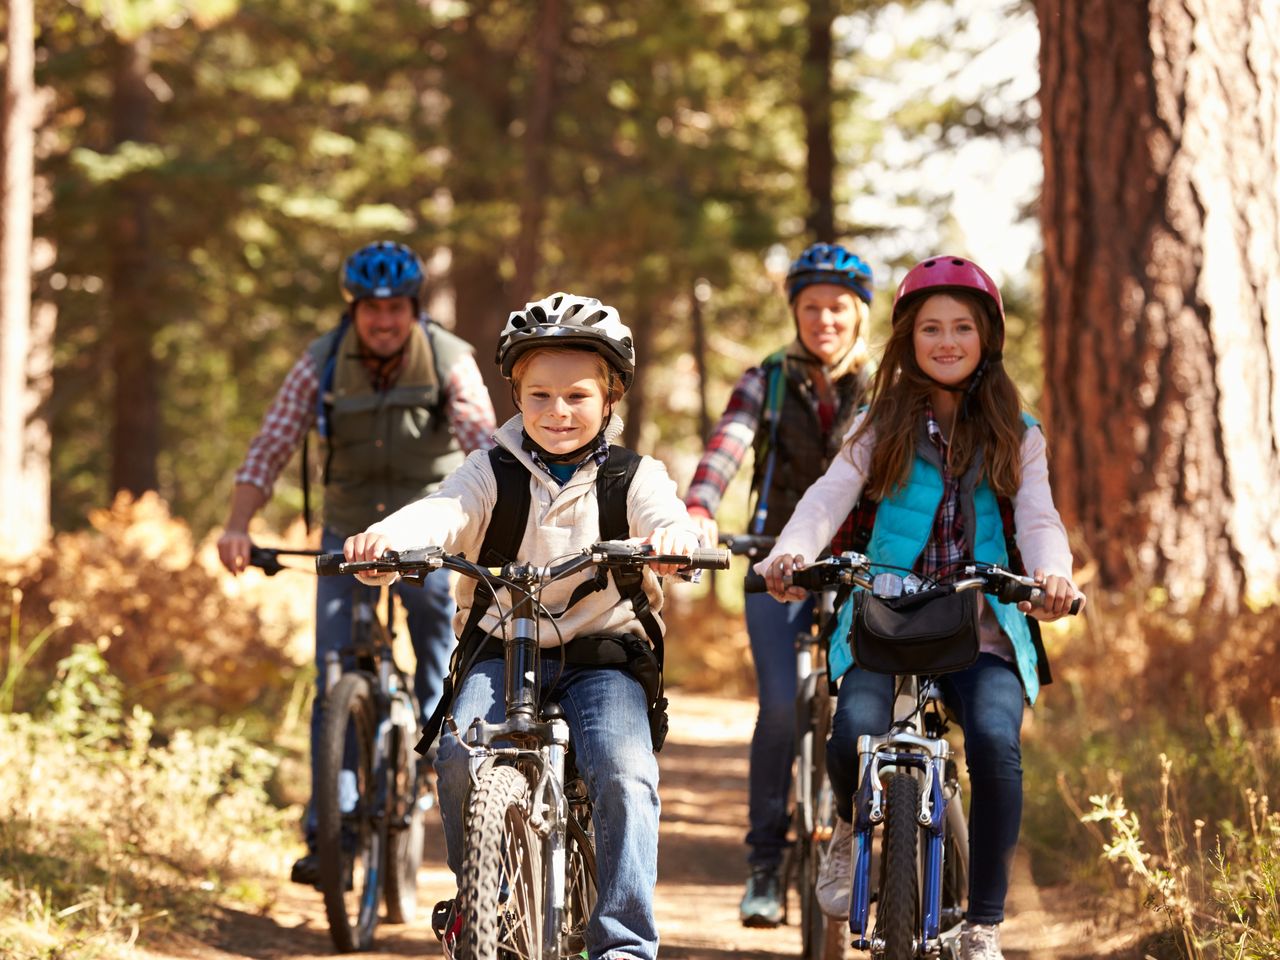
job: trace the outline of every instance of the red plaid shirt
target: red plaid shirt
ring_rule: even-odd
[[[767,382],[766,374],[760,366],[746,370],[736,385],[721,418],[708,441],[685,498],[688,507],[704,509],[710,517],[715,515],[725,490],[752,448],[763,412]]]
[[[963,559],[966,553],[963,517],[960,507],[960,478],[952,474],[948,464],[948,444],[935,417],[933,409],[930,405],[926,411],[928,437],[940,454],[942,466],[943,495],[935,517],[930,537],[915,567],[916,571],[926,576],[935,577]]]
[[[251,443],[244,461],[235,476],[235,483],[251,483],[270,495],[278,476],[315,421],[320,372],[308,352],[298,360],[288,374],[264,417],[260,430]],[[496,428],[494,409],[473,355],[466,353],[449,372],[444,405],[445,414],[462,450],[468,453],[493,446],[492,434]]]

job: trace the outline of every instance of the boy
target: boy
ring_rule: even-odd
[[[385,550],[436,545],[472,557],[480,556],[496,502],[512,492],[499,489],[497,457],[514,458],[523,468],[531,506],[515,559],[543,566],[600,540],[601,507],[596,480],[623,425],[612,411],[634,379],[634,340],[614,309],[591,298],[557,294],[512,313],[500,339],[497,359],[512,388],[520,412],[497,431],[495,454],[475,453],[434,494],[413,503],[346,542],[344,553],[349,560],[377,559]],[[590,960],[655,960],[658,938],[651,900],[656,883],[658,818],[657,769],[648,722],[649,702],[640,682],[627,670],[591,665],[590,647],[599,637],[625,635],[660,641],[662,594],[658,576],[673,573],[675,567],[645,569],[640,587],[650,610],[644,611],[613,582],[569,605],[574,589],[594,575],[589,572],[552,584],[540,594],[546,609],[561,612],[553,624],[543,615],[540,633],[542,646],[567,645],[564,669],[558,655],[544,657],[542,683],[556,683],[551,695],[563,708],[595,812],[599,897],[586,934]],[[688,555],[699,545],[699,535],[662,464],[649,457],[638,458],[626,495],[627,533],[647,540],[658,553]],[[450,868],[457,872],[462,861],[464,808],[469,782],[466,747],[447,731],[442,736],[436,762]],[[461,682],[450,711],[462,731],[478,716],[494,723],[503,720],[503,663],[497,650],[491,658],[480,657]],[[459,583],[455,624],[464,651],[499,629],[496,603],[478,612],[474,580]],[[446,950],[457,930],[446,936]]]

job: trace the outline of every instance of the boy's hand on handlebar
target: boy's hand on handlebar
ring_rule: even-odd
[[[799,555],[782,554],[775,558],[765,574],[769,594],[781,602],[803,600],[808,596],[808,592],[802,588],[791,586],[791,577],[794,570],[802,569],[805,565],[804,558]]]
[[[691,558],[694,551],[701,545],[699,536],[682,527],[669,526],[656,528],[644,542],[648,543],[655,554],[686,556]],[[660,576],[668,576],[676,573],[682,568],[673,564],[650,564],[652,570]]]
[[[1043,595],[1043,606],[1034,607],[1027,601],[1020,602],[1017,607],[1023,612],[1041,621],[1047,622],[1058,619],[1069,614],[1072,602],[1080,596],[1080,611],[1086,602],[1084,597],[1078,593],[1069,579],[1058,575],[1047,575],[1041,570],[1036,570],[1035,579],[1040,582]]]
[[[389,540],[385,535],[366,531],[348,538],[344,544],[343,555],[348,562],[353,562],[377,560],[389,549]],[[389,586],[399,578],[399,574],[394,572],[382,573],[365,572],[356,574],[356,578],[362,583],[372,586]]]

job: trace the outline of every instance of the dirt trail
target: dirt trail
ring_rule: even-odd
[[[660,757],[662,809],[659,874],[656,907],[662,939],[661,956],[673,960],[725,960],[744,957],[766,960],[796,957],[799,951],[799,932],[793,925],[767,930],[741,928],[736,916],[745,869],[742,839],[745,833],[747,764],[746,749],[755,715],[752,702],[673,692],[671,734]],[[316,960],[333,957],[319,894],[285,883],[269,914],[261,916],[230,912],[220,928],[202,941],[172,945],[156,960],[185,957],[201,960]],[[1061,891],[1040,891],[1035,887],[1025,858],[1017,862],[1008,920],[1002,932],[1007,960],[1052,960],[1083,957],[1094,932],[1088,918],[1068,915],[1072,899]],[[420,874],[420,903],[427,905],[414,925],[379,927],[374,951],[360,956],[377,960],[399,957],[440,957],[442,952],[428,926],[429,905],[453,893],[452,877],[443,868],[442,839],[436,822],[430,838],[432,857]]]

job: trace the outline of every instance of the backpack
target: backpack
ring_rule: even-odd
[[[666,700],[663,689],[664,635],[643,588],[643,573],[638,570],[612,570],[608,573],[620,595],[630,603],[650,642],[627,636],[578,637],[565,645],[567,663],[626,669],[640,682],[646,696],[654,752],[660,750],[667,731]],[[516,560],[526,528],[532,501],[528,469],[514,455],[499,446],[487,451],[497,488],[497,496],[476,561],[482,566],[497,567]],[[502,639],[486,635],[478,628],[494,597],[487,583],[478,582],[468,619],[462,628],[438,706],[427,723],[417,750],[425,753],[438,734],[444,718],[452,705],[453,690],[474,663],[503,655]],[[601,541],[628,538],[627,494],[643,457],[628,449],[611,444],[606,462],[599,468],[595,482]],[[569,598],[567,610],[592,593],[605,588],[608,578],[600,576],[580,584]]]

